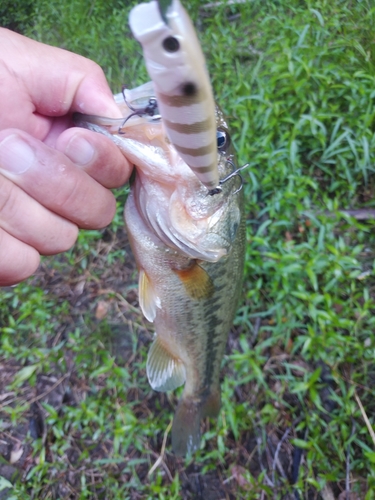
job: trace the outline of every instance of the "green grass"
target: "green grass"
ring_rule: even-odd
[[[373,499],[375,488],[375,447],[358,404],[360,399],[370,423],[374,425],[375,329],[374,220],[356,220],[341,210],[374,209],[375,93],[375,8],[371,1],[260,1],[203,9],[197,0],[184,2],[198,28],[217,99],[229,118],[240,163],[250,162],[246,174],[247,247],[244,292],[224,361],[223,402],[219,420],[206,422],[202,448],[193,460],[174,459],[168,439],[164,463],[150,476],[146,475],[160,454],[164,433],[172,417],[178,395],[152,393],[145,376],[145,360],[153,331],[137,312],[135,271],[120,221],[125,195],[118,193],[119,207],[114,224],[104,232],[82,232],[73,250],[54,259],[46,259],[38,276],[16,287],[0,291],[1,393],[13,393],[0,404],[0,439],[9,440],[9,435],[41,420],[45,430],[34,437],[30,429],[23,445],[28,459],[15,472],[7,498],[141,499],[204,498],[284,498],[297,492],[300,498],[327,498],[330,491],[336,499],[345,490],[347,475],[358,498]],[[103,68],[114,91],[147,81],[140,48],[130,35],[126,20],[132,3],[95,1],[50,2],[39,0],[0,9],[4,22],[38,40],[78,52],[97,61]],[[291,486],[292,461],[297,449],[304,450],[296,484]],[[281,469],[273,463],[278,444]],[[0,470],[10,461],[0,457]],[[221,493],[210,497],[210,486]],[[40,410],[31,410],[33,401]]]

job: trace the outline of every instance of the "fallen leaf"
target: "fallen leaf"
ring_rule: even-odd
[[[107,315],[109,308],[109,303],[104,301],[99,301],[97,304],[95,315],[96,319],[101,320]]]
[[[12,464],[16,463],[21,457],[24,451],[24,449],[21,445],[17,444],[14,446],[13,447],[10,456],[9,462]]]
[[[0,402],[15,394],[15,392],[6,392],[2,394],[0,394]]]
[[[86,280],[81,280],[83,281],[79,281],[74,288],[74,295],[77,296],[81,295],[83,292],[86,282]]]
[[[321,492],[321,493],[323,500],[335,500],[335,498],[332,490],[328,483],[326,483]]]
[[[237,481],[238,485],[242,488],[244,488],[250,485],[250,482],[245,478],[244,474],[246,473],[246,469],[244,467],[238,466],[233,466],[231,469],[231,474],[233,478]]]

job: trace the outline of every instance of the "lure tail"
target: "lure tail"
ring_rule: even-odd
[[[218,389],[209,393],[208,396],[201,399],[197,399],[192,397],[182,397],[177,407],[173,422],[172,431],[172,447],[175,454],[181,456],[190,455],[199,448],[201,436],[200,428],[201,418],[210,417],[216,418],[219,412],[220,406],[220,391]]]

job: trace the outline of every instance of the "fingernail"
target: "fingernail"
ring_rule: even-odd
[[[69,142],[65,150],[65,154],[75,163],[79,165],[83,166],[91,162],[95,154],[95,150],[91,144],[85,139],[75,134]]]
[[[23,140],[17,134],[13,134],[4,139],[0,144],[0,169],[16,174],[21,174],[27,171],[33,164],[35,160],[35,154],[33,149]]]

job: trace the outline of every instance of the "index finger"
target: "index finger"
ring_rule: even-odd
[[[95,62],[65,50],[40,43],[13,32],[4,28],[0,28],[0,43],[2,50],[0,63],[4,81],[8,80],[14,84],[4,85],[1,90],[2,100],[2,116],[7,119],[6,128],[16,127],[21,128],[35,137],[43,140],[48,132],[50,125],[49,117],[62,116],[70,112],[77,111],[87,114],[93,114],[112,117],[121,117],[121,113],[114,101],[102,69]]]

